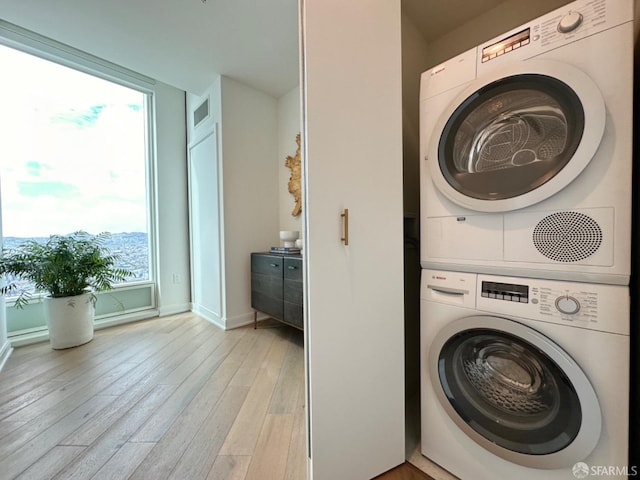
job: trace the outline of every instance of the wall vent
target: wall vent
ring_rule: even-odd
[[[209,116],[209,98],[206,98],[202,104],[197,107],[193,113],[194,128],[196,127],[205,119]]]

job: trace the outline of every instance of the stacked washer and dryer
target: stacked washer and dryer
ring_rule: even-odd
[[[601,474],[623,477],[634,472],[628,468],[629,384],[629,292],[631,244],[632,106],[633,78],[633,0],[578,0],[468,51],[424,73],[421,80],[421,382],[422,454],[463,480],[496,479],[566,479]]]

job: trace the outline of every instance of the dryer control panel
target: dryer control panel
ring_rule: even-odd
[[[577,0],[542,16],[535,20],[515,28],[501,36],[488,41],[477,47],[477,74],[481,75],[495,68],[499,68],[509,62],[533,58],[543,53],[588,37],[624,23],[633,21],[633,2],[629,0],[612,1],[602,0]],[[441,69],[451,62],[446,62],[436,68]]]

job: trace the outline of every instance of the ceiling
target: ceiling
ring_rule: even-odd
[[[0,0],[0,18],[127,68],[192,93],[201,94],[210,86],[218,75],[225,75],[278,98],[296,86],[299,82],[298,55],[298,0]],[[402,8],[428,43],[501,4],[514,3],[510,0],[402,0]]]
[[[204,0],[147,0],[0,0],[0,17],[4,20],[192,93],[200,94],[220,75],[226,75],[278,98],[298,85],[298,19],[297,0]]]

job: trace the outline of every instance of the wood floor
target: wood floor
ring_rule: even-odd
[[[416,467],[407,462],[397,467],[392,470],[381,475],[375,478],[375,480],[435,480],[423,472]]]
[[[97,331],[94,340],[85,346],[54,352],[47,343],[16,348],[0,374],[0,475],[2,479],[130,479],[302,480],[306,478],[305,400],[302,333],[290,327],[255,329],[248,327],[225,332],[192,314],[182,314]]]

